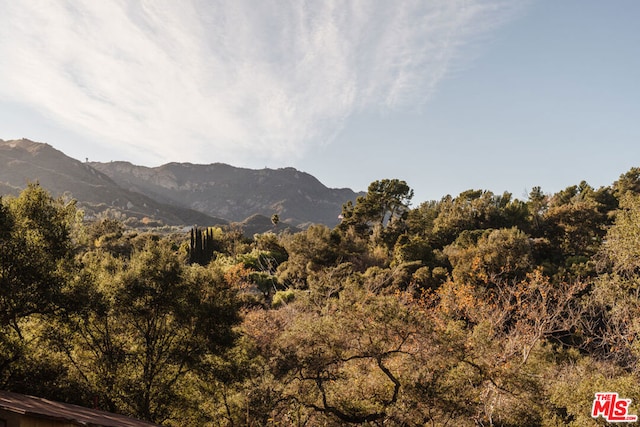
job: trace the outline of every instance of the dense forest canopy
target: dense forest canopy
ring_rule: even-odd
[[[317,224],[295,234],[280,230],[277,214],[272,217],[273,231],[248,238],[237,230],[213,227],[172,234],[140,233],[107,216],[87,223],[73,201],[55,199],[34,183],[17,196],[0,198],[0,376],[1,388],[121,413],[169,426],[355,425],[426,426],[548,426],[605,423],[590,417],[595,392],[612,391],[640,403],[640,323],[640,169],[633,168],[609,187],[596,189],[584,182],[550,195],[535,186],[525,201],[483,190],[473,190],[411,207],[413,191],[403,180],[389,179],[372,182],[365,196],[343,206],[342,223],[333,229]]]

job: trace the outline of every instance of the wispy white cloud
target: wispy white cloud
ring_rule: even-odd
[[[65,128],[111,143],[120,150],[148,151],[163,159],[199,161],[288,158],[302,155],[311,145],[326,143],[353,113],[370,109],[412,109],[428,100],[444,77],[461,58],[464,47],[512,16],[514,2],[505,0],[357,1],[208,0],[98,1],[0,0],[0,96],[35,107]]]

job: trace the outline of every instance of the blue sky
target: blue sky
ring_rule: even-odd
[[[292,166],[310,173],[329,186],[365,190],[369,182],[383,178],[404,178],[415,191],[414,204],[475,187],[524,198],[533,185],[551,193],[584,180],[594,186],[609,185],[632,166],[640,166],[640,1],[556,0],[292,1],[79,1],[0,0],[0,139],[26,138],[47,142],[75,158],[103,161],[124,160],[153,167],[169,161],[220,162],[251,168]]]

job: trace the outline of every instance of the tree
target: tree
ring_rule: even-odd
[[[501,282],[486,290],[466,283],[450,281],[436,291],[435,311],[436,321],[452,355],[446,375],[449,382],[455,384],[447,395],[455,394],[452,400],[465,402],[470,418],[475,420],[474,425],[492,425],[515,426],[546,425],[542,420],[559,409],[548,403],[547,389],[554,380],[552,376],[565,355],[557,349],[559,343],[566,342],[580,323],[584,313],[580,297],[588,285],[583,282],[554,282],[537,269],[520,281],[508,283]]]
[[[0,209],[0,220],[3,226],[0,237],[0,324],[13,330],[21,336],[21,320],[35,314],[50,313],[64,304],[63,298],[69,282],[67,273],[73,271],[73,247],[71,239],[71,230],[76,217],[75,204],[53,199],[46,191],[36,184],[29,184],[19,197],[5,201]]]
[[[620,177],[613,185],[613,189],[616,196],[620,199],[626,192],[631,192],[635,194],[640,194],[640,168],[634,167],[628,171],[620,176]]]
[[[514,227],[509,229],[466,231],[460,234],[454,243],[446,247],[444,251],[453,267],[453,278],[460,283],[467,283],[488,285],[496,282],[507,283],[523,279],[526,273],[530,272],[533,267],[531,255],[532,250],[529,237],[523,232]]]
[[[394,296],[379,296],[348,283],[338,295],[330,294],[327,299],[303,298],[277,310],[250,313],[245,329],[267,362],[269,371],[277,379],[279,388],[270,391],[272,404],[264,418],[278,414],[278,420],[290,415],[299,404],[309,420],[316,425],[346,423],[388,422],[406,411],[404,396],[404,376],[420,364],[419,357],[428,352],[418,348],[417,336],[430,332],[429,326],[422,323],[423,317],[420,311],[412,311]]]
[[[86,308],[79,313],[59,320],[51,332],[54,343],[60,343],[58,348],[66,357],[78,378],[99,397],[100,404],[107,409],[132,415],[152,422],[183,422],[193,402],[193,396],[189,396],[190,382],[196,381],[198,371],[205,368],[208,356],[220,354],[233,343],[235,336],[231,328],[239,321],[238,304],[234,290],[224,279],[222,272],[196,265],[186,266],[186,261],[174,251],[170,242],[150,239],[144,249],[135,251],[129,259],[117,258],[105,252],[87,253],[83,259],[85,264],[84,279],[90,283]]]
[[[566,203],[559,201],[564,200],[561,196],[556,202],[552,202],[549,208],[545,213],[543,218],[544,224],[544,236],[550,242],[555,254],[551,251],[547,254],[552,256],[551,260],[557,265],[563,267],[575,260],[584,263],[597,252],[605,232],[606,216],[601,210],[601,205],[590,197],[585,198],[577,197],[571,199]]]
[[[278,276],[281,282],[289,286],[305,288],[307,285],[306,281],[309,274],[322,268],[323,267],[335,264],[340,258],[340,254],[338,245],[340,238],[337,234],[324,225],[312,225],[307,230],[286,237],[282,243],[288,254],[288,260],[282,263],[278,268]]]
[[[386,179],[378,181],[370,183],[366,196],[358,197],[354,206],[350,201],[342,207],[342,221],[338,228],[345,236],[349,231],[360,237],[370,237],[372,245],[385,248],[387,252],[391,250],[397,239],[406,229],[405,221],[409,212],[409,205],[413,195],[413,190],[403,181],[396,179]]]
[[[377,224],[383,227],[391,225],[396,221],[406,219],[409,209],[409,204],[413,196],[413,190],[409,187],[405,181],[394,179],[385,179],[372,182],[369,186],[366,196],[361,196],[357,198],[355,206],[349,203],[344,206],[342,214],[343,219],[342,223],[343,227],[347,227],[351,225],[358,226],[362,226],[366,225],[369,230],[372,226]]]
[[[630,192],[625,192],[620,202],[620,209],[616,211],[614,223],[608,230],[597,257],[600,273],[594,281],[594,288],[588,299],[590,314],[585,320],[584,330],[589,331],[590,347],[592,351],[599,359],[609,361],[636,375],[640,374],[638,363],[640,359],[640,349],[637,338],[640,331],[640,325],[637,321],[640,311],[640,264],[639,260],[640,226],[640,195]]]
[[[469,230],[495,229],[522,225],[525,221],[526,213],[526,206],[517,200],[512,200],[510,192],[500,195],[496,195],[489,191],[477,190],[466,190],[455,198],[448,196],[444,197],[437,205],[437,215],[433,221],[433,226],[429,238],[433,248],[442,248],[453,242],[462,231]]]
[[[77,309],[80,304],[76,293],[74,278],[78,270],[74,260],[74,246],[72,234],[77,218],[75,203],[53,198],[37,184],[30,184],[15,198],[0,199],[0,381],[3,388],[22,392],[41,393],[53,398],[61,388],[65,387],[64,372],[44,349],[39,332],[41,323]]]
[[[608,230],[601,251],[601,259],[607,261],[612,268],[614,272],[629,277],[640,274],[640,194],[629,193],[625,193],[620,202],[620,209],[616,211],[614,223]]]
[[[195,226],[191,229],[190,235],[189,256],[189,262],[204,265],[208,264],[214,257],[215,253],[222,250],[222,244],[221,242],[223,234],[222,230],[217,227],[209,227],[202,229]]]
[[[533,231],[537,231],[541,226],[542,218],[548,207],[548,198],[542,191],[541,187],[537,186],[530,191],[528,198],[527,206],[529,214],[529,220],[531,227]]]

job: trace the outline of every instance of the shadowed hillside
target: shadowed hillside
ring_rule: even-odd
[[[359,195],[349,189],[330,189],[309,174],[291,168],[254,170],[239,168],[224,164],[197,165],[188,163],[171,163],[153,168],[137,166],[127,162],[85,163],[69,157],[47,144],[22,139],[9,141],[0,140],[0,194],[17,194],[30,182],[38,182],[54,195],[77,199],[89,218],[106,214],[124,221],[131,225],[222,225],[231,222],[241,223],[257,215],[268,218],[277,213],[284,225],[295,227],[319,223],[335,226],[344,203],[355,200]],[[261,226],[252,221],[249,230],[269,231],[272,226],[268,220]]]
[[[9,141],[0,141],[0,191],[4,194],[16,194],[30,182],[38,182],[55,196],[63,196],[76,199],[89,217],[106,213],[128,221],[133,225],[148,223],[173,225],[190,224],[225,224],[224,220],[213,218],[200,212],[182,207],[165,205],[142,194],[123,189],[107,176],[87,164],[71,158],[47,144],[39,143],[25,139]]]
[[[256,213],[268,217],[276,212],[283,221],[295,225],[305,225],[309,223],[321,223],[331,226],[337,225],[342,205],[350,200],[355,200],[358,195],[349,189],[329,189],[311,175],[292,168],[251,170],[218,163],[207,165],[199,165],[187,163],[171,163],[153,168],[137,166],[127,162],[111,162],[109,163],[90,163],[91,166],[107,175],[122,187],[148,195],[161,202],[194,209],[212,216],[222,217],[231,221],[241,221]]]

